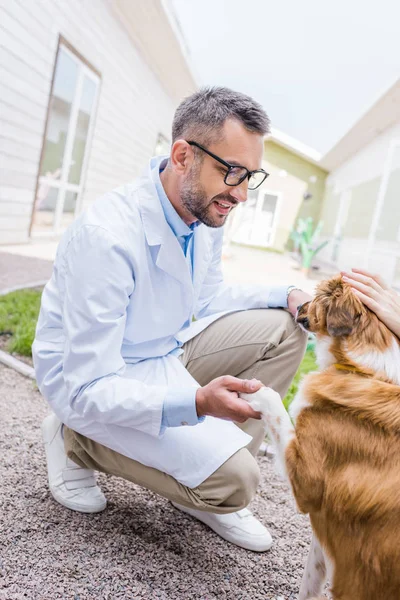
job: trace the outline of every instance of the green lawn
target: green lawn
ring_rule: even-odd
[[[287,409],[290,405],[296,393],[297,393],[298,385],[302,377],[309,372],[317,369],[314,351],[312,350],[307,350],[303,360],[299,367],[299,368],[284,400],[284,404]]]
[[[35,329],[40,307],[41,291],[35,290],[20,290],[0,297],[0,335],[5,334],[12,334],[5,349],[10,352],[16,353],[25,356],[31,356],[31,347],[35,333]]]
[[[2,334],[12,334],[5,348],[8,352],[19,354],[25,356],[31,356],[31,347],[34,337],[36,324],[38,316],[40,305],[41,292],[37,290],[21,290],[0,297],[0,341]],[[296,393],[299,381],[304,374],[316,368],[315,357],[312,350],[307,350],[306,354],[289,389],[288,393],[284,400],[284,403],[287,409]]]

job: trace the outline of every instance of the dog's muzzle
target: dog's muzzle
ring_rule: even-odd
[[[300,304],[297,308],[295,320],[304,330],[309,331],[309,320],[307,316],[302,317],[299,314],[304,305],[305,304]]]

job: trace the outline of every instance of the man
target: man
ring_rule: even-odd
[[[260,416],[238,394],[258,390],[262,382],[284,395],[303,356],[306,338],[292,320],[297,305],[309,299],[308,294],[288,286],[272,288],[265,285],[229,287],[223,283],[220,264],[224,222],[238,203],[246,201],[248,190],[259,186],[268,175],[261,168],[265,135],[269,130],[269,119],[259,104],[248,97],[225,88],[203,89],[183,101],[174,116],[170,157],[154,157],[142,178],[100,198],[72,224],[60,242],[51,280],[45,287],[33,350],[38,385],[54,412],[43,421],[42,430],[45,443],[51,493],[58,502],[73,510],[92,512],[104,510],[107,501],[96,483],[94,470],[118,475],[154,491],[172,501],[175,507],[198,518],[227,540],[247,549],[265,552],[273,543],[268,531],[246,508],[258,487],[259,471],[255,457],[264,435]],[[290,310],[268,310],[279,306]]]

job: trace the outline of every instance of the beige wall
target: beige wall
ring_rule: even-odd
[[[265,189],[281,194],[280,213],[273,248],[283,251],[299,216],[304,217],[312,216],[316,223],[319,218],[327,172],[275,143],[267,141],[265,145],[265,168],[271,174],[265,184]],[[303,199],[305,192],[309,192],[312,196],[308,201]],[[316,178],[316,181],[310,181],[310,178]]]

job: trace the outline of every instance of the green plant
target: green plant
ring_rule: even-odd
[[[0,334],[11,334],[11,338],[9,341],[6,349],[10,352],[12,352],[26,356],[31,356],[31,346],[33,342],[40,307],[41,291],[28,289],[10,293],[4,296],[0,296]]]
[[[308,372],[316,370],[317,366],[314,351],[310,349],[306,351],[306,352],[304,357],[284,399],[283,402],[287,410],[293,400],[293,399],[297,392],[299,384],[301,380]]]
[[[302,260],[302,265],[305,270],[309,271],[313,259],[319,251],[320,252],[330,241],[325,241],[318,245],[316,244],[323,225],[323,221],[320,221],[313,231],[313,217],[309,217],[306,219],[299,219],[296,229],[292,231],[291,238],[294,242],[295,251],[300,252]]]

